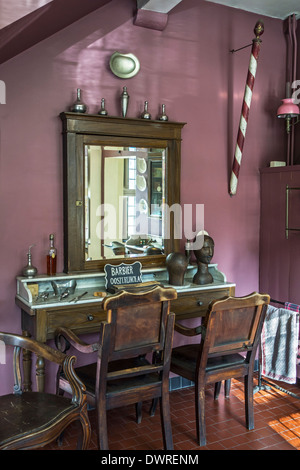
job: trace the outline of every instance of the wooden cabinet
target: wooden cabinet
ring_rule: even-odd
[[[45,342],[48,340],[53,339],[56,329],[63,326],[72,329],[77,335],[98,332],[100,323],[106,319],[106,313],[101,307],[100,303],[77,305],[58,307],[53,307],[34,309],[29,308],[17,299],[16,301],[21,309],[22,315],[22,330],[28,333],[39,341]],[[178,292],[178,298],[171,303],[171,309],[176,315],[177,320],[182,320],[197,317],[201,317],[205,315],[209,303],[214,299],[218,299],[228,295],[234,295],[234,285],[226,285],[219,288],[198,289],[195,286],[192,290],[185,292]]]
[[[197,290],[193,290],[188,292],[184,292],[178,293],[177,299],[172,301],[171,305],[171,309],[176,315],[176,320],[181,320],[189,318],[205,316],[209,303],[213,300],[221,298],[228,295],[234,295],[234,287],[224,287],[217,289]]]
[[[260,237],[260,291],[270,294],[271,298],[283,302],[287,301],[300,304],[300,291],[299,287],[300,277],[299,273],[300,253],[300,166],[269,168],[261,170],[261,214]]]
[[[48,314],[48,327],[47,325],[48,336],[53,337],[57,328],[63,326],[72,329],[76,334],[80,334],[92,332],[99,328],[100,322],[106,320],[106,314],[104,310],[98,307],[88,305],[84,308],[81,306],[77,306],[70,308],[65,308],[57,309],[52,311],[50,310]]]
[[[17,300],[18,305],[21,307],[22,317],[22,330],[27,332],[36,339],[43,342],[54,338],[55,332],[58,327],[64,327],[72,329],[77,335],[92,333],[98,331],[100,323],[106,319],[106,313],[101,307],[101,305],[93,304],[77,305],[61,307],[57,308],[53,307],[42,309],[38,309],[30,313],[27,307]]]

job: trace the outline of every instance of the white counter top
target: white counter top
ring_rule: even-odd
[[[16,298],[32,309],[39,309],[53,307],[59,307],[84,304],[97,303],[101,302],[104,297],[94,295],[95,292],[105,292],[105,273],[65,274],[61,273],[54,276],[40,275],[33,278],[17,277],[17,289]],[[209,270],[213,277],[214,283],[202,285],[192,284],[193,277],[197,270],[196,265],[189,265],[185,277],[185,281],[183,286],[170,286],[168,283],[168,274],[166,268],[152,268],[142,269],[142,281],[145,282],[153,280],[160,283],[166,287],[172,287],[176,289],[178,293],[183,292],[197,291],[220,288],[226,286],[230,287],[236,284],[227,282],[226,276],[217,269],[217,264],[210,264]],[[64,283],[75,279],[76,283],[75,292],[62,299],[61,300],[60,295],[55,295],[51,281]],[[33,296],[30,287],[33,283],[38,285],[38,296]],[[76,302],[73,300],[85,292],[88,292]],[[43,300],[43,296],[48,297]]]

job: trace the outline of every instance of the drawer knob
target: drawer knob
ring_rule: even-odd
[[[90,322],[91,321],[94,319],[94,316],[90,314],[88,316],[87,314],[87,318]]]
[[[203,301],[199,300],[198,299],[197,304],[198,306],[202,306],[203,305]]]

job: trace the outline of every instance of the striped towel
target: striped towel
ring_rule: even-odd
[[[295,383],[297,374],[297,359],[299,328],[299,313],[283,308],[278,308],[269,304],[263,327],[261,341],[261,348],[262,358],[261,371],[263,376],[273,379],[283,381],[289,383]]]
[[[287,302],[285,304],[285,308],[289,310],[291,310],[295,312],[300,312],[300,307],[299,305]],[[298,344],[297,361],[297,365],[299,365],[300,363],[300,339],[299,341],[300,335],[300,329],[299,331]]]

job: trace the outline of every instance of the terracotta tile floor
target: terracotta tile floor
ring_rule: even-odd
[[[174,450],[296,450],[300,450],[300,400],[273,388],[267,391],[262,390],[254,394],[255,429],[249,432],[245,427],[243,391],[243,383],[237,380],[232,382],[230,398],[225,399],[222,388],[218,401],[213,400],[213,387],[208,387],[206,393],[206,406],[207,446],[199,448],[196,441],[194,402],[194,388],[191,387],[170,392],[171,414],[174,446]],[[144,402],[143,407],[143,418],[140,424],[135,423],[135,407],[131,406],[108,411],[108,429],[110,450],[162,450],[162,438],[160,425],[159,408],[154,418],[149,416],[149,402]],[[76,426],[72,424],[65,433],[64,441],[62,448],[54,443],[46,447],[47,450],[76,449]],[[97,442],[95,428],[95,413],[93,409],[89,413],[92,429],[92,436],[89,450],[97,450]],[[300,396],[300,387],[296,385],[288,385],[281,382],[280,386]]]

